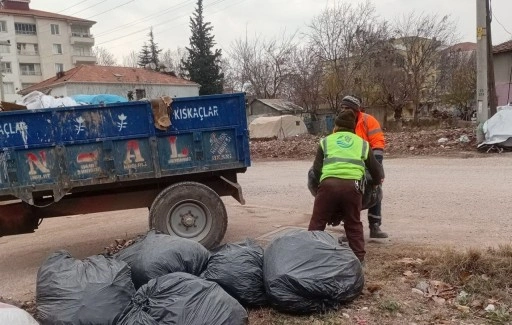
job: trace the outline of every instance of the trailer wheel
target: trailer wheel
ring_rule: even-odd
[[[149,218],[150,227],[167,234],[174,235],[196,241],[200,243],[208,249],[216,247],[222,240],[226,231],[227,225],[227,213],[224,204],[218,194],[210,188],[200,183],[192,182],[182,182],[170,186],[163,190],[154,200],[150,209]]]

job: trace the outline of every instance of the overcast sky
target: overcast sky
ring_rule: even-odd
[[[190,35],[189,18],[194,11],[196,0],[31,0],[31,8],[88,19],[98,22],[91,28],[97,45],[106,48],[115,55],[121,64],[124,55],[134,50],[139,51],[147,37],[151,25],[154,30],[155,40],[162,49],[174,49],[188,45]],[[250,37],[256,34],[269,38],[282,34],[284,30],[291,32],[298,30],[304,31],[313,18],[328,6],[332,6],[334,0],[203,0],[205,21],[210,21],[214,28],[215,41],[224,51],[228,49],[232,41],[246,34]],[[445,14],[450,14],[457,24],[460,41],[468,41],[475,42],[476,0],[374,0],[377,12],[383,18],[389,20],[412,11]],[[492,0],[493,22],[492,26],[493,43],[497,44],[512,39],[512,0]],[[365,0],[345,0],[357,4]]]

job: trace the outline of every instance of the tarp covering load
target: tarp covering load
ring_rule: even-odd
[[[264,280],[267,296],[272,306],[281,311],[300,314],[324,312],[337,307],[342,303],[348,302],[354,299],[362,292],[364,284],[364,277],[361,264],[350,248],[345,245],[339,245],[336,239],[326,232],[298,230],[300,231],[291,231],[273,240],[265,250],[264,259]]]
[[[112,94],[101,94],[89,95],[85,95],[81,94],[83,95],[75,95],[71,96],[73,100],[74,100],[78,103],[84,105],[97,105],[101,104],[120,103],[126,102],[129,101],[125,98],[121,96]]]
[[[0,302],[0,324],[17,325],[38,325],[38,323],[30,314],[23,310],[17,307],[7,304]]]
[[[301,118],[293,115],[280,115],[282,116],[258,117],[252,121],[249,126],[249,130],[250,138],[277,138],[281,139],[298,135],[308,133],[306,126]]]
[[[221,325],[240,325],[247,324],[248,318],[246,310],[232,297],[228,294],[217,284],[186,273],[176,272],[151,280],[137,291],[130,305],[125,311],[118,325]]]
[[[170,236],[166,234],[158,234],[154,231],[150,231],[146,236],[138,240],[137,242],[115,255],[116,258],[125,262],[132,268],[132,278],[136,288],[138,288],[150,280],[169,273],[178,272],[184,272],[199,276],[203,272],[207,265],[210,254],[207,249],[197,242],[175,236]]]
[[[206,270],[201,277],[217,283],[232,296],[238,300],[242,305],[251,306],[263,306],[266,302],[266,296],[263,281],[263,249],[251,240],[247,240],[242,243],[226,244],[213,251]]]
[[[507,148],[512,150],[512,106],[508,106],[500,107],[497,113],[484,123],[483,127],[483,131],[485,135],[485,139],[484,142],[478,145],[479,148],[483,148],[494,145]]]
[[[90,257],[83,261],[73,258],[67,251],[58,251],[47,258],[38,271],[37,278],[36,298],[38,317],[42,324],[79,325],[83,324],[92,325],[116,324],[122,312],[130,302],[135,290],[131,279],[130,268],[125,262],[119,261],[99,255]]]

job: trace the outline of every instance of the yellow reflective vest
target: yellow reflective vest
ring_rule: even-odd
[[[365,165],[364,161],[368,158],[369,148],[368,142],[351,132],[336,132],[322,139],[320,144],[324,153],[322,173],[320,181],[330,177],[353,180],[361,180],[365,172]]]

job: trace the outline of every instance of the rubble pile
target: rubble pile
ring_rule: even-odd
[[[453,128],[449,129],[424,130],[416,129],[409,129],[397,132],[386,132],[386,156],[395,157],[433,155],[441,156],[449,154],[464,152],[477,152],[476,147],[476,137],[474,128]],[[251,140],[250,146],[252,159],[313,159],[316,153],[319,141],[321,137],[312,135],[302,135],[293,137],[281,139]]]

